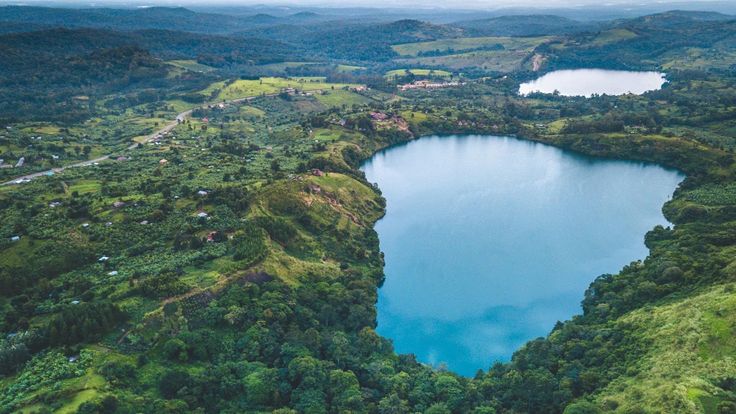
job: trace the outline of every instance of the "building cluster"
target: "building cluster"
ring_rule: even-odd
[[[457,87],[465,85],[465,82],[454,81],[446,82],[438,82],[427,80],[419,80],[408,84],[398,85],[397,88],[402,91],[414,89],[435,89]]]

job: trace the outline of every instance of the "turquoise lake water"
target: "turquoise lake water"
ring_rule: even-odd
[[[586,288],[598,275],[617,272],[625,265],[648,255],[643,242],[645,233],[658,224],[668,225],[660,210],[684,176],[675,171],[649,164],[589,158],[546,145],[505,137],[483,136],[426,137],[378,153],[362,166],[369,180],[378,184],[387,200],[387,215],[375,225],[385,257],[386,280],[378,295],[378,333],[393,340],[398,353],[414,353],[420,361],[438,366],[442,364],[463,375],[473,375],[477,369],[488,369],[494,361],[507,361],[524,342],[548,334],[556,322],[581,312],[580,303]]]

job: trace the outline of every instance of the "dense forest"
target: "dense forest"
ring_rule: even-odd
[[[723,14],[675,12],[594,23],[538,15],[440,24],[412,20],[382,21],[328,20],[306,12],[283,15],[226,15],[162,8],[136,10],[0,7],[0,175],[6,183],[0,186],[0,413],[479,413],[736,413],[736,263],[732,258],[736,243],[736,124],[735,19]],[[642,236],[651,254],[613,274],[599,275],[580,297],[583,313],[549,327],[547,337],[532,339],[505,362],[490,361],[470,378],[395,352],[390,339],[376,333],[376,295],[384,280],[384,261],[374,224],[385,214],[386,200],[358,167],[376,151],[430,134],[477,134],[511,135],[599,157],[651,162],[677,169],[688,176],[662,210],[672,226],[658,226]],[[539,93],[518,95],[519,83],[558,67],[630,68],[666,71],[664,88],[639,95],[575,97]]]

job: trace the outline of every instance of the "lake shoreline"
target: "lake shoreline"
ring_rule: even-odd
[[[443,135],[439,136],[424,136],[401,145],[395,145],[376,151],[372,158],[362,164],[361,168],[366,174],[366,178],[370,181],[374,181],[370,173],[370,165],[375,162],[384,158],[393,151],[399,150],[399,152],[409,152],[411,146],[421,146],[420,142],[425,142],[424,147],[428,143],[443,143],[452,146],[449,148],[459,148],[466,145],[471,145],[475,142],[483,142],[487,144],[503,143],[509,147],[520,148],[524,151],[532,151],[537,154],[541,151],[556,157],[560,156],[573,162],[584,168],[597,168],[604,164],[618,168],[623,168],[628,169],[633,168],[647,170],[656,169],[664,174],[676,174],[678,178],[665,193],[666,197],[671,198],[672,191],[684,177],[678,172],[668,171],[658,165],[640,161],[634,161],[606,159],[602,159],[569,151],[544,143],[527,140],[512,136],[459,135]],[[453,194],[452,186],[447,184],[454,181],[450,179],[446,182],[442,180],[448,180],[448,178],[441,175],[452,175],[454,169],[458,168],[451,163],[443,167],[446,173],[439,175],[433,175],[432,171],[421,171],[421,168],[410,168],[397,175],[392,175],[390,179],[379,179],[375,180],[388,201],[389,205],[386,210],[386,215],[375,223],[374,227],[379,234],[382,246],[381,249],[385,256],[385,282],[382,288],[380,297],[385,297],[387,289],[391,290],[393,285],[397,283],[396,279],[391,278],[392,274],[395,276],[397,271],[391,268],[396,265],[396,257],[391,257],[397,253],[389,246],[391,242],[386,240],[386,231],[392,232],[394,228],[400,228],[404,223],[399,224],[395,219],[396,211],[396,193],[390,188],[396,185],[397,177],[404,177],[413,173],[419,170],[422,174],[421,178],[415,177],[413,186],[423,185],[415,179],[430,181],[434,183],[442,183],[443,192],[448,192],[442,197],[456,198]],[[543,324],[544,328],[543,332],[538,328],[534,328],[533,333],[522,335],[523,339],[518,339],[517,334],[510,331],[509,334],[516,338],[513,346],[510,347],[503,360],[506,360],[510,357],[510,353],[523,343],[539,335],[545,334],[554,326],[554,321],[550,320]],[[399,352],[416,351],[401,345],[400,337],[394,333],[384,331],[387,323],[390,325],[399,318],[396,314],[388,320],[379,311],[379,333],[393,339],[396,343]],[[577,306],[578,301],[587,286],[601,271],[593,271],[585,277],[586,272],[581,273],[582,280],[587,280],[581,284],[578,282],[577,292],[571,297],[564,300],[568,304],[557,309],[569,308],[571,303]],[[606,271],[617,271],[631,260],[637,258],[642,259],[648,255],[648,251],[640,251],[640,253],[634,254],[629,257],[625,255],[619,258],[615,265],[607,267]],[[423,209],[431,209],[432,202],[428,199],[411,209],[412,213],[409,217],[405,213],[399,213],[404,221],[408,220],[413,222]],[[640,234],[650,231],[654,224],[650,226],[642,227],[628,235],[628,241],[625,245],[629,245],[634,242],[644,248]],[[426,240],[437,238],[429,233],[420,235],[401,243],[402,260],[406,260],[406,253],[407,249],[411,249],[411,243],[409,240],[416,239]],[[470,274],[474,271],[469,269],[461,270],[463,266],[469,263],[473,263],[473,258],[469,258],[457,259],[455,266],[457,270],[453,269],[455,277],[459,274]],[[520,309],[509,314],[508,311],[502,311],[493,318],[511,319],[518,318]],[[658,202],[650,204],[647,211],[654,212],[663,219],[661,211],[662,203]],[[400,331],[407,330],[411,332],[418,332],[423,329],[418,326],[403,326],[400,324],[394,328]],[[436,299],[435,303],[443,303],[451,301],[447,298],[435,298],[431,295],[422,299],[422,302],[429,303]],[[533,309],[537,308],[530,308],[526,310],[538,316],[529,316],[513,323],[522,324],[524,319],[535,319],[539,318],[539,312]],[[447,224],[450,227],[445,231],[456,232],[462,229],[464,225],[459,223]],[[440,257],[442,249],[438,245],[430,248],[426,246],[423,248],[429,248],[428,252],[432,252],[433,256]],[[451,215],[446,217],[437,217],[435,222],[440,223],[451,223],[453,219]],[[526,205],[526,200],[517,198],[516,199],[517,206],[516,210],[520,211],[524,209]],[[441,308],[437,310],[437,314],[447,317],[453,313],[448,309]],[[436,327],[441,326],[446,330],[454,330],[454,327],[438,322],[429,323]],[[575,311],[566,311],[567,316],[560,315],[558,320],[568,319],[577,312]],[[520,269],[524,267],[519,264],[504,271],[513,274],[516,268]],[[432,363],[432,358],[425,355],[418,355],[422,361]],[[463,171],[461,176],[467,177],[478,171],[472,170]],[[473,245],[468,237],[464,237],[466,248],[472,248]],[[407,277],[412,272],[406,269],[399,272],[403,277]],[[584,258],[600,256],[600,253],[582,254]],[[474,213],[483,216],[484,213],[477,213],[484,207],[473,207]],[[580,250],[580,247],[571,247],[566,250],[573,251]],[[542,169],[539,173],[544,173],[544,162],[535,162],[539,167],[539,163],[543,165]],[[442,151],[443,156],[448,156],[453,151]],[[474,205],[479,206],[485,205],[490,199],[483,203],[475,202]],[[488,178],[499,175],[498,171],[488,175]],[[437,165],[438,160],[431,161],[431,158],[428,162],[432,165]],[[585,212],[581,210],[579,220],[583,220]],[[464,374],[471,375],[471,371],[463,368]],[[492,291],[495,289],[489,288],[478,288],[481,290]],[[478,366],[475,368],[487,368],[490,364]],[[659,220],[658,224],[667,225],[666,221]],[[430,342],[429,338],[423,338],[422,343]],[[405,161],[398,164],[403,166],[410,164]],[[455,244],[448,240],[445,244],[449,246]],[[441,267],[443,263],[435,263],[434,267]],[[412,324],[407,319],[402,325],[407,325]],[[449,331],[440,337],[450,337]],[[490,233],[500,235],[501,233],[491,230]],[[460,257],[463,255],[457,251],[455,257]],[[426,286],[429,280],[425,279],[422,285]],[[476,167],[479,160],[471,161]],[[604,187],[603,185],[594,185],[593,188]],[[382,299],[379,299],[379,309],[381,309]],[[602,198],[594,195],[591,199],[597,199]],[[429,276],[432,272],[428,270],[430,273],[425,273],[424,277]],[[487,270],[480,274],[490,275]],[[400,291],[409,291],[407,286]],[[503,170],[510,168],[510,165],[500,169]],[[542,274],[539,269],[534,274]],[[454,282],[457,288],[458,282],[457,279]],[[422,263],[418,263],[413,267],[422,265]],[[519,158],[512,156],[504,158]],[[473,226],[479,229],[483,226]],[[492,357],[496,360],[502,360],[496,357]],[[426,327],[428,322],[422,323]],[[567,210],[567,207],[562,209],[562,211]],[[411,295],[417,295],[416,291]],[[471,300],[467,296],[465,300]],[[383,299],[383,303],[386,303],[386,299]],[[387,312],[391,313],[385,309],[383,313]],[[551,313],[550,309],[545,313]],[[439,283],[438,286],[442,285],[444,283]],[[538,239],[537,243],[542,242]],[[472,338],[473,341],[478,338]],[[410,190],[414,191],[415,187]],[[452,258],[447,261],[451,262]],[[424,158],[424,162],[428,161]],[[418,208],[420,204],[422,207]],[[526,214],[519,214],[523,216]],[[537,225],[544,225],[540,223]]]

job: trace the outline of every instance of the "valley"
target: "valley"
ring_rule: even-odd
[[[160,7],[135,9],[4,6],[0,8],[0,265],[0,413],[621,413],[728,413],[736,411],[735,282],[736,214],[735,17],[715,12],[667,11],[606,19],[449,12],[410,17],[420,11],[305,10],[244,8],[200,10]],[[634,91],[628,81],[604,75],[621,92],[564,93],[559,86],[520,93],[520,86],[558,71],[581,69],[656,73],[656,83]],[[498,326],[428,322],[384,313],[387,298],[447,322],[497,306],[511,306],[495,320],[505,326],[535,326],[499,341]],[[424,150],[385,169],[382,180],[368,167],[412,147]],[[458,364],[441,365],[420,348],[426,344],[451,349]],[[426,185],[433,190],[402,211],[399,199]],[[535,314],[525,307],[533,290],[546,305]],[[392,241],[390,233],[412,223],[419,232]],[[426,241],[424,256],[413,255],[409,244]],[[541,219],[524,227],[524,214]],[[467,294],[448,295],[464,285]]]

